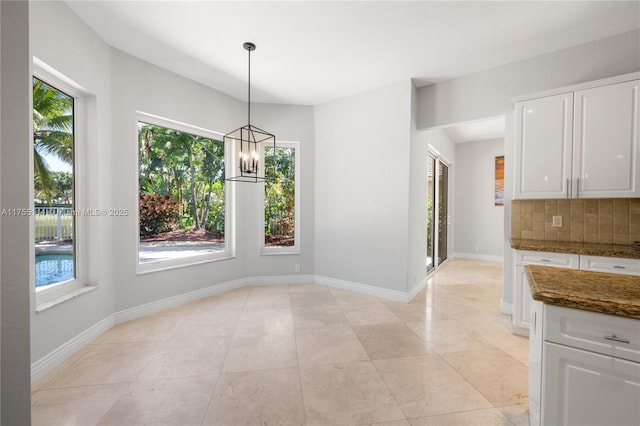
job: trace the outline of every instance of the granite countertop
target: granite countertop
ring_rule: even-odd
[[[528,277],[533,299],[549,304],[571,308],[636,319],[640,319],[640,276],[634,276],[531,265],[527,265],[525,269]]]
[[[551,241],[511,239],[511,248],[519,250],[541,251],[548,252],[565,253],[585,255],[640,259],[640,250],[628,245],[602,244]]]

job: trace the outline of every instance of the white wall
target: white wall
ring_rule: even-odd
[[[80,139],[85,155],[81,160],[85,166],[84,176],[76,176],[87,185],[85,208],[112,208],[110,175],[118,173],[111,161],[111,107],[110,48],[74,14],[64,4],[57,2],[30,2],[30,42],[31,54],[73,81],[88,93],[85,137]],[[112,313],[114,306],[113,230],[111,218],[82,218],[87,220],[88,249],[85,254],[88,259],[89,283],[98,285],[99,289],[63,303],[43,312],[35,313],[35,288],[31,284],[31,339],[32,343],[31,360],[36,361],[60,345],[76,336]],[[24,188],[26,194],[32,195],[32,189]],[[56,22],[55,31],[51,27],[51,22]],[[21,166],[30,169],[25,163]]]
[[[257,202],[263,190],[262,185],[249,185],[249,197],[253,202],[246,213],[246,223],[255,225],[247,235],[246,245],[249,249],[245,271],[246,275],[251,277],[293,275],[311,275],[315,273],[314,223],[315,219],[314,181],[315,175],[315,140],[314,107],[268,104],[257,104],[252,106],[252,123],[275,134],[278,141],[300,141],[299,151],[300,163],[300,234],[296,236],[300,243],[300,254],[294,255],[278,255],[260,256],[259,252],[263,231],[263,221]],[[300,265],[300,272],[295,272],[295,264]]]
[[[495,157],[504,155],[504,140],[499,138],[494,140],[462,143],[456,145],[456,176],[455,199],[456,209],[455,218],[456,228],[454,248],[457,257],[462,257],[492,259],[501,259],[503,252],[504,207],[494,205],[494,167]]]
[[[1,425],[30,425],[30,392],[29,287],[30,280],[29,255],[30,245],[29,234],[30,218],[26,215],[9,216],[3,214],[1,218],[0,297],[0,403]],[[30,173],[29,163],[30,157],[30,80],[29,76],[30,60],[28,52],[29,27],[27,2],[0,2],[0,90],[2,95],[0,105],[0,158],[1,208],[6,209],[26,209],[30,207],[29,197]]]
[[[317,106],[315,110],[316,145],[315,164],[315,243],[316,275],[403,292],[407,292],[407,239],[409,194],[411,81],[406,80],[363,93]]]
[[[437,128],[419,132],[424,142],[430,146],[432,152],[436,153],[447,162],[452,164],[455,163],[456,157],[456,144],[452,141],[444,130]]]
[[[418,89],[418,128],[422,129],[496,116],[504,114],[510,103],[510,99],[516,96],[628,73],[640,70],[640,29],[586,44],[580,45],[521,61],[516,62]]]
[[[427,170],[426,163],[428,152],[428,144],[417,129],[416,125],[417,113],[417,95],[416,88],[412,84],[411,91],[410,149],[409,203],[408,217],[407,282],[408,291],[415,293],[426,283],[426,267],[425,263],[427,238],[426,233],[426,222]]]

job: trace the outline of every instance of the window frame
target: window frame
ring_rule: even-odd
[[[89,95],[77,84],[63,74],[55,70],[34,56],[31,75],[58,90],[73,98],[73,208],[75,212],[82,211],[87,207],[85,198],[86,184],[84,177],[86,159],[84,146],[86,138],[86,99]],[[73,216],[73,238],[74,278],[70,280],[35,288],[35,213],[31,221],[32,233],[30,238],[32,260],[31,265],[33,275],[30,281],[32,286],[35,290],[36,304],[37,309],[50,304],[55,304],[56,300],[65,299],[76,293],[81,292],[90,286],[86,270],[87,258],[87,217],[75,214]],[[31,205],[34,206],[33,178],[31,180]],[[32,99],[31,100],[31,110],[33,110]]]
[[[294,198],[295,211],[294,214],[294,245],[283,247],[270,247],[265,245],[265,225],[264,221],[265,211],[265,190],[266,182],[261,183],[260,212],[260,255],[291,255],[300,254],[301,241],[300,224],[300,213],[301,209],[300,198],[300,181],[301,177],[300,162],[301,155],[300,142],[296,141],[276,141],[276,148],[293,148],[295,152],[294,165],[295,169],[294,174],[295,181],[294,188],[295,193]],[[272,144],[262,143],[260,149],[260,155],[262,159],[266,158],[265,152],[267,147],[272,147]]]
[[[143,274],[172,269],[235,258],[235,186],[226,181],[225,186],[225,249],[221,252],[198,254],[177,258],[140,263],[140,234],[136,235],[136,274]],[[140,143],[138,135],[138,127],[141,122],[203,137],[222,142],[224,149],[224,158],[225,176],[229,176],[229,167],[233,149],[228,143],[224,142],[222,133],[148,113],[136,110],[135,117],[135,129],[136,153],[137,159],[135,173],[136,188],[134,209],[136,221],[136,228],[139,232],[140,221],[139,202],[140,189],[139,184],[140,150]]]

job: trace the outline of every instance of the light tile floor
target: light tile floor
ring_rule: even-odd
[[[510,334],[510,317],[499,313],[503,271],[499,263],[452,259],[430,277],[428,285],[409,305],[318,285],[285,285],[242,288],[118,325],[78,352],[33,386],[32,401],[33,425],[73,425],[349,425],[353,424],[412,425],[527,425],[527,339]]]

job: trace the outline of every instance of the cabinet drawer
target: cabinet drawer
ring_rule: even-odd
[[[617,273],[629,275],[640,275],[640,260],[638,259],[615,258],[611,257],[593,256],[588,256],[582,255],[580,258],[580,269],[583,270],[612,273]]]
[[[531,251],[515,250],[515,265],[537,265],[559,267],[574,269],[578,269],[579,265],[579,255],[575,254],[545,252]]]
[[[566,308],[552,305],[545,305],[544,340],[633,361],[640,362],[640,320]]]

